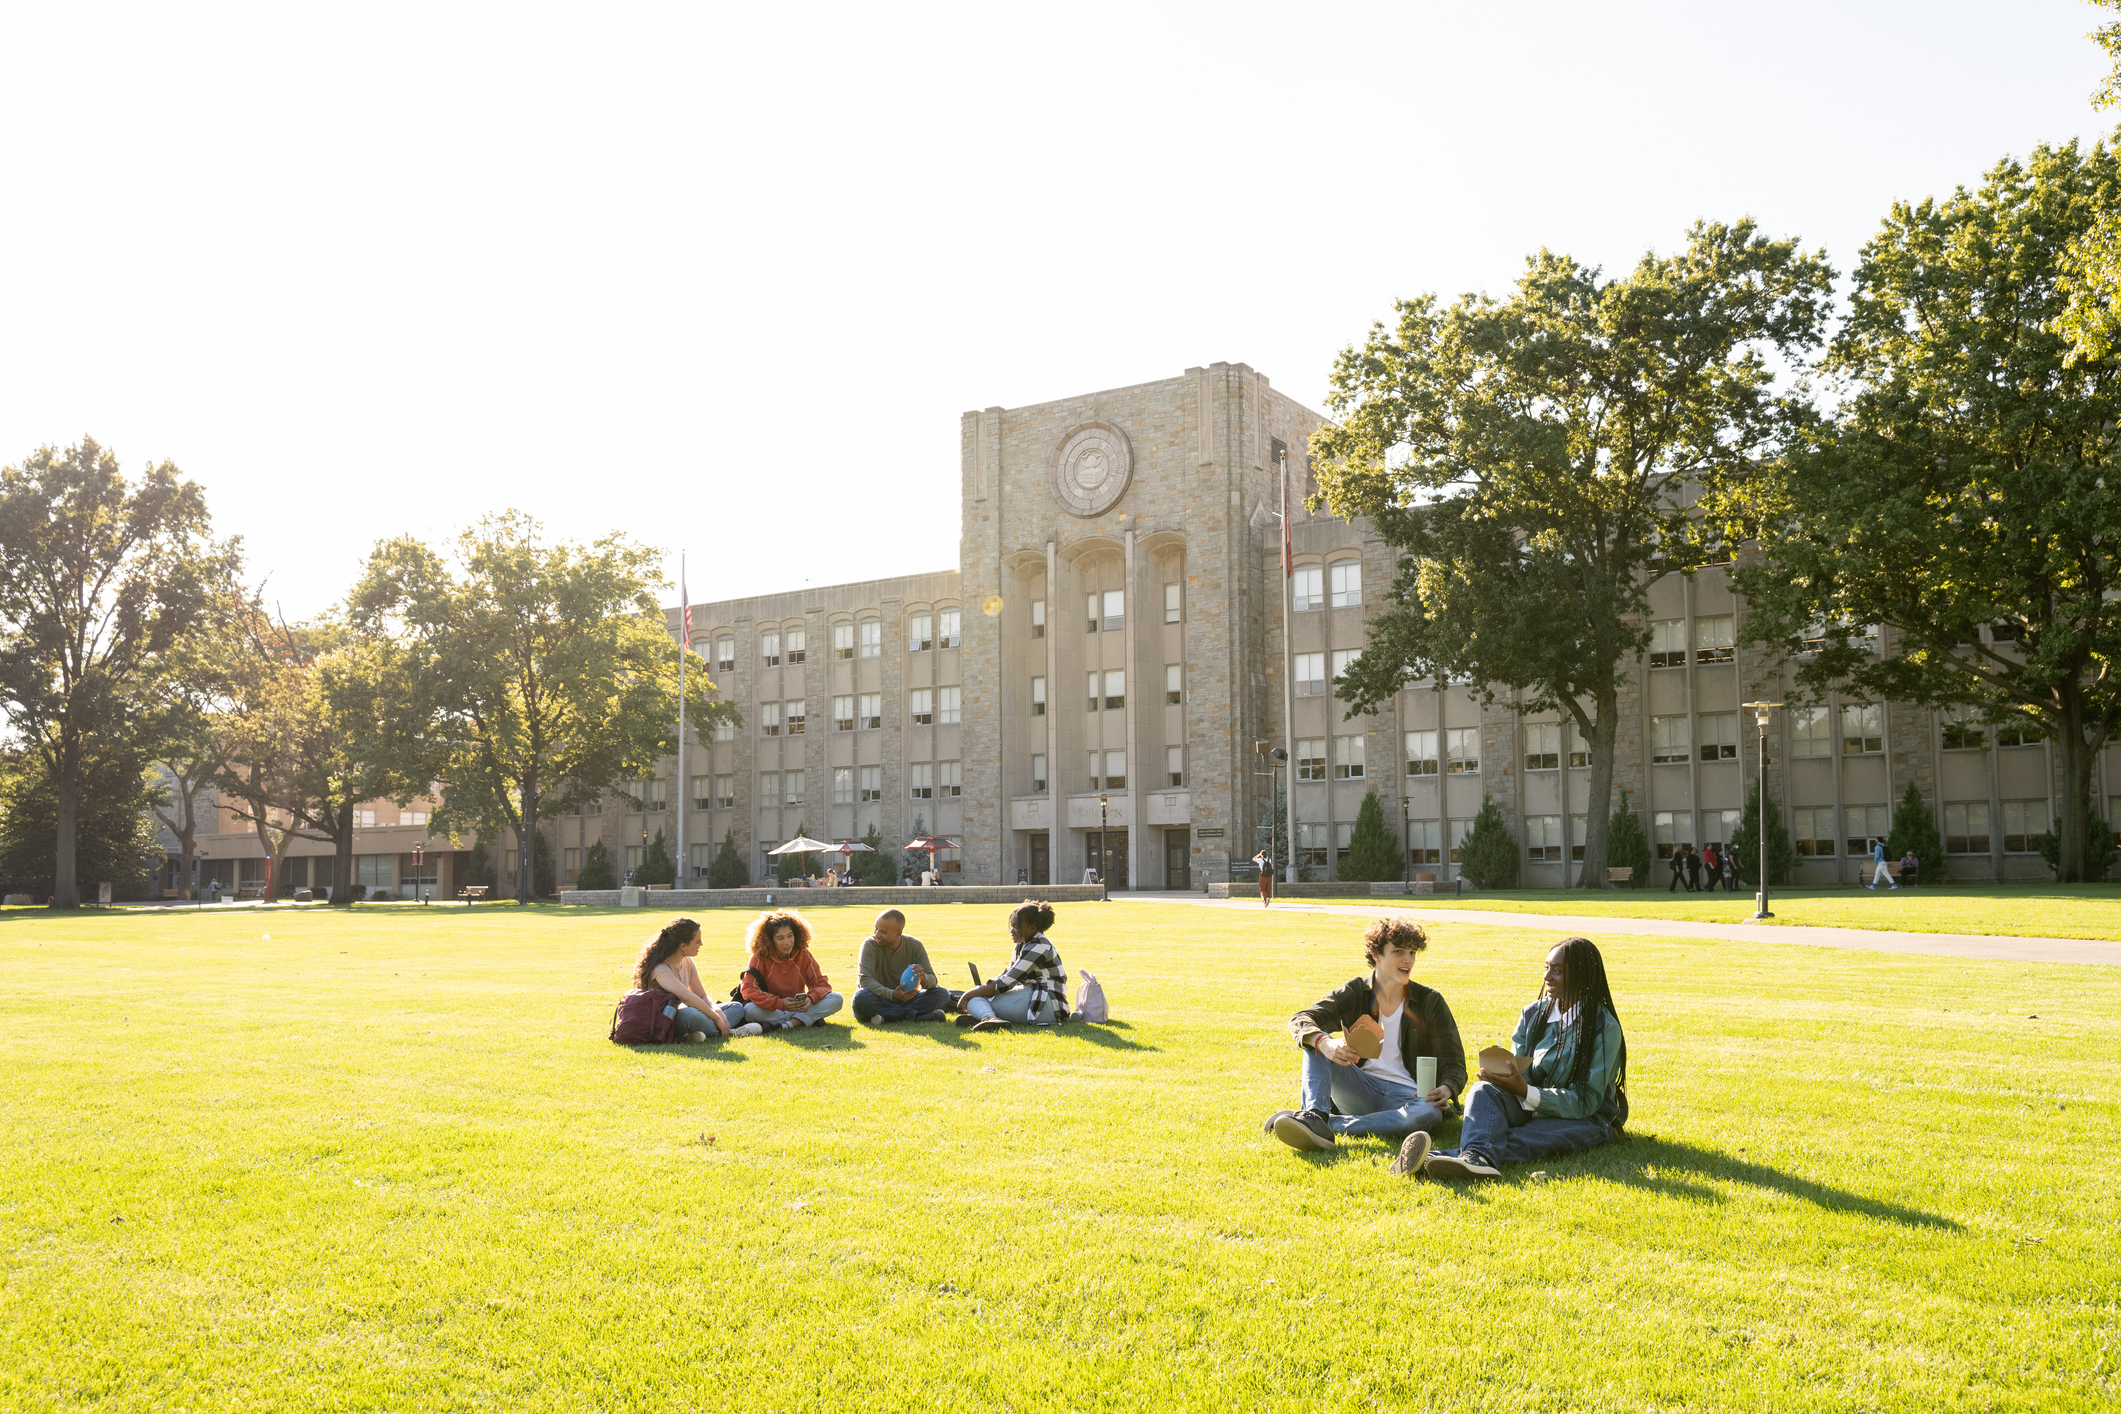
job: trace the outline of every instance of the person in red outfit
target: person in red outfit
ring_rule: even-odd
[[[741,987],[745,1018],[769,1029],[815,1026],[844,1005],[844,998],[833,990],[810,950],[811,929],[798,913],[786,910],[763,913],[751,924],[747,934],[750,956]]]

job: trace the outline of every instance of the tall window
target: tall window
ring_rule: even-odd
[[[694,775],[690,781],[692,808],[696,810],[705,810],[712,808],[712,777],[704,775]]]
[[[948,608],[938,611],[938,646],[942,648],[955,648],[961,646],[961,610],[957,608]]]
[[[879,657],[881,653],[882,627],[880,619],[870,618],[861,620],[857,625],[859,642],[859,656],[865,658]]]
[[[1046,679],[1042,676],[1034,676],[1031,680],[1031,714],[1035,716],[1044,716],[1046,711]]]
[[[759,636],[761,661],[764,667],[777,667],[781,660],[781,636],[777,630],[763,631]]]
[[[1699,722],[1700,727],[1699,756],[1702,761],[1732,760],[1738,757],[1738,714],[1734,712],[1700,713]]]
[[[718,638],[716,644],[717,670],[723,672],[733,671],[735,667],[736,643],[734,636],[725,635]]]
[[[707,872],[715,846],[704,843],[695,843],[688,846],[691,873],[696,876],[703,875]]]
[[[1527,858],[1537,862],[1560,862],[1563,856],[1562,819],[1559,815],[1536,815],[1526,817]]]
[[[785,631],[785,661],[790,664],[805,663],[807,656],[807,637],[806,630],[801,628],[791,628]]]
[[[1182,705],[1185,699],[1183,675],[1183,666],[1179,664],[1166,664],[1166,705]]]
[[[1102,597],[1103,621],[1102,627],[1104,632],[1118,632],[1124,628],[1124,590],[1109,590],[1104,592]]]
[[[1404,736],[1405,774],[1409,776],[1427,776],[1437,774],[1439,765],[1437,758],[1438,735],[1437,731],[1407,731]]]
[[[1848,853],[1852,856],[1868,855],[1872,838],[1883,840],[1889,832],[1889,808],[1884,805],[1854,805],[1845,807],[1844,816]]]
[[[833,767],[832,772],[832,803],[836,805],[846,805],[854,803],[854,767]]]
[[[933,647],[933,614],[924,611],[909,615],[909,632],[908,651],[930,651]]]
[[[1325,695],[1327,686],[1325,654],[1321,653],[1294,654],[1296,683],[1295,695],[1300,697]]]
[[[1587,816],[1579,814],[1569,816],[1570,842],[1570,859],[1579,862],[1584,859],[1587,841]]]
[[[882,724],[881,701],[881,693],[865,693],[858,696],[857,719],[858,729],[880,729]]]
[[[939,796],[947,798],[956,798],[962,795],[961,761],[945,761],[938,763],[938,782]]]
[[[1790,718],[1792,737],[1791,755],[1798,758],[1825,757],[1832,754],[1832,729],[1827,709],[1822,706],[1793,708]]]
[[[786,734],[791,736],[805,733],[807,717],[806,700],[796,699],[785,703],[786,725]]]
[[[832,729],[837,732],[850,732],[855,730],[855,697],[850,695],[837,695],[832,698]]]
[[[2036,853],[2040,851],[2041,837],[2049,831],[2049,803],[2044,800],[2001,801],[2003,820],[2003,848],[2006,853]]]
[[[1323,600],[1323,569],[1319,566],[1297,566],[1293,573],[1292,590],[1295,610],[1299,612],[1315,611],[1321,608]]]
[[[1127,784],[1127,759],[1125,749],[1104,751],[1104,788],[1113,790],[1124,789]]]
[[[1096,592],[1088,592],[1086,596],[1086,632],[1095,634],[1098,630],[1100,607],[1101,602],[1100,597]]]
[[[1323,870],[1327,865],[1329,833],[1328,826],[1322,823],[1299,823],[1297,839],[1297,864]]]
[[[780,772],[761,772],[758,802],[761,807],[773,807],[779,802],[781,787]]]
[[[1366,774],[1366,737],[1362,735],[1347,735],[1334,737],[1334,778],[1338,780],[1362,780]]]
[[[880,802],[882,797],[882,767],[878,765],[866,765],[858,768],[859,774],[859,803],[871,803]]]
[[[781,717],[781,706],[777,703],[766,703],[760,705],[760,732],[762,736],[776,736],[780,735]]]
[[[1478,774],[1480,770],[1480,748],[1478,728],[1448,729],[1446,736],[1446,774]]]
[[[562,851],[562,864],[564,877],[569,880],[578,878],[581,865],[582,850],[578,848],[567,848]]]
[[[1687,657],[1684,641],[1685,620],[1660,620],[1652,623],[1649,651],[1649,666],[1653,668],[1680,667],[1685,665]]]
[[[1949,855],[1977,855],[1991,853],[1990,817],[1988,803],[1984,801],[1958,803],[1946,802],[1944,809],[1945,853]]]
[[[1086,688],[1087,710],[1094,712],[1100,709],[1101,695],[1100,691],[1101,679],[1099,672],[1091,669],[1086,675]]]
[[[1167,785],[1176,787],[1184,784],[1184,747],[1175,745],[1166,747],[1166,765]]]
[[[1361,565],[1359,561],[1346,561],[1330,565],[1329,570],[1329,583],[1330,605],[1334,607],[1359,607],[1362,603]]]
[[[1732,660],[1734,651],[1734,616],[1729,615],[1698,616],[1694,621],[1695,659],[1697,663],[1727,662]]]
[[[944,724],[959,724],[961,720],[961,686],[946,686],[938,689],[939,701],[939,723]]]
[[[1300,739],[1297,744],[1297,780],[1302,781],[1322,781],[1327,780],[1326,743],[1324,738]]]
[[[1560,768],[1560,724],[1530,724],[1525,727],[1525,770],[1551,770]]]
[[[1447,852],[1448,862],[1455,865],[1461,863],[1464,844],[1473,827],[1473,819],[1469,817],[1450,818],[1444,837],[1448,841]]]
[[[783,802],[788,805],[802,805],[805,800],[805,772],[801,770],[787,770],[782,773],[784,793]]]
[[[1833,807],[1800,807],[1792,810],[1792,826],[1796,853],[1801,857],[1812,858],[1834,857],[1837,851],[1833,823]]]
[[[713,798],[717,808],[733,808],[735,804],[735,776],[731,774],[719,774],[714,777]]]
[[[644,795],[648,809],[660,811],[668,806],[668,782],[664,777],[651,777],[643,781]]]
[[[1563,732],[1565,744],[1567,765],[1572,768],[1586,768],[1592,764],[1589,744],[1583,737],[1573,721],[1563,723]]]
[[[932,799],[934,794],[933,777],[933,766],[928,763],[917,763],[908,766],[910,799]]]
[[[1125,672],[1121,670],[1106,670],[1103,675],[1104,705],[1106,709],[1118,709],[1125,707]]]
[[[1881,704],[1848,704],[1841,707],[1842,723],[1842,750],[1845,755],[1868,754],[1883,752],[1882,708]]]
[[[831,630],[834,660],[851,660],[855,653],[855,625],[851,622],[834,623]]]
[[[909,692],[909,707],[912,723],[916,725],[932,725],[934,721],[934,689],[914,689]]]
[[[1088,780],[1088,790],[1095,791],[1100,788],[1102,761],[1101,752],[1091,749],[1087,754]]]
[[[1336,876],[1352,845],[1352,822],[1339,822],[1334,825],[1335,847],[1334,859]]]
[[[1681,715],[1651,717],[1650,750],[1652,763],[1683,763],[1689,759],[1691,749],[1688,717]]]
[[[1031,601],[1030,609],[1031,637],[1035,639],[1043,639],[1046,631],[1046,602],[1043,598]]]
[[[1334,681],[1342,679],[1361,657],[1362,650],[1358,648],[1349,650],[1336,650],[1331,653],[1331,676]]]
[[[1701,814],[1701,822],[1704,833],[1711,833],[1714,837],[1704,843],[1713,844],[1720,850],[1726,847],[1740,823],[1743,812],[1733,807],[1719,810],[1704,810]]]
[[[1183,616],[1183,585],[1175,582],[1163,585],[1164,607],[1164,623],[1169,624],[1181,623]]]
[[[1034,753],[1031,758],[1032,792],[1038,794],[1043,794],[1048,790],[1047,757],[1045,753]]]
[[[1985,746],[1985,733],[1977,714],[1971,709],[1962,707],[1944,708],[1939,717],[1942,748],[1946,750],[1981,749]]]
[[[2015,717],[1996,727],[1996,743],[1999,748],[2037,745],[2046,739],[2046,732],[2025,717]]]
[[[1653,831],[1655,848],[1659,859],[1668,860],[1674,857],[1677,844],[1693,844],[1693,817],[1691,811],[1662,811],[1653,814]]]
[[[1436,820],[1416,820],[1410,822],[1408,841],[1409,862],[1414,865],[1436,865],[1441,863],[1442,853],[1440,842],[1442,827],[1441,822]]]

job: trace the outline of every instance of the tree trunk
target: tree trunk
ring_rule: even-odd
[[[191,901],[195,892],[192,885],[193,872],[196,856],[194,831],[176,833],[180,843],[180,872],[177,882],[177,890],[180,900]]]
[[[1594,698],[1595,716],[1590,730],[1591,770],[1584,807],[1586,814],[1586,846],[1577,888],[1606,892],[1612,887],[1607,872],[1615,746],[1618,725],[1617,692],[1607,691]],[[1564,838],[1569,834],[1564,821]]]
[[[2054,734],[2062,756],[2063,796],[2055,823],[2057,842],[2057,882],[2069,883],[2091,882],[2096,875],[2090,858],[2091,786],[2098,748],[2085,740],[2083,703],[2080,694],[2069,693],[2061,704],[2061,730]]]
[[[58,793],[53,891],[49,906],[57,908],[79,908],[80,900],[77,872],[78,761],[78,755],[70,741],[62,737],[55,774]]]
[[[273,902],[280,859],[263,818],[263,806],[260,802],[253,808],[253,822],[254,832],[260,841],[266,855],[267,865],[265,880],[261,893],[261,903]]]
[[[333,821],[335,850],[334,883],[331,895],[331,905],[350,904],[352,900],[354,848],[353,833],[353,811],[350,805],[339,811]]]
[[[521,793],[520,827],[518,833],[519,864],[518,871],[518,902],[527,905],[535,897],[534,850],[537,798],[533,788],[526,782]]]

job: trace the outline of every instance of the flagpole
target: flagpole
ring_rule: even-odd
[[[687,770],[685,692],[686,688],[686,659],[689,648],[691,609],[685,573],[685,555],[681,550],[681,630],[679,648],[678,704],[679,708],[676,793],[677,798],[675,831],[677,852],[676,873],[679,888],[689,882],[689,861],[686,849],[685,827],[690,797]]]
[[[1297,812],[1294,771],[1296,767],[1297,749],[1293,723],[1293,534],[1290,521],[1288,487],[1288,458],[1285,450],[1280,457],[1281,488],[1282,586],[1284,717],[1285,744],[1290,758],[1284,767],[1287,774],[1286,810],[1289,850],[1285,882],[1293,884],[1298,880]]]

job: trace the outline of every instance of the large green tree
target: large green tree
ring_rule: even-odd
[[[138,752],[104,751],[86,761],[80,783],[73,868],[76,893],[92,893],[100,882],[110,882],[117,900],[147,898],[148,886],[164,859],[151,808],[163,795]],[[0,881],[36,896],[53,897],[57,892],[57,795],[48,760],[40,752],[16,751],[0,757]]]
[[[2063,881],[2098,878],[2089,858],[2092,776],[2098,752],[2120,724],[2121,570],[2121,477],[2116,477],[2115,427],[2121,424],[2121,355],[2077,356],[2056,324],[2067,298],[2059,283],[2068,245],[2121,195],[2121,166],[2110,149],[2068,144],[1999,163],[1977,190],[1894,206],[1856,267],[1852,307],[1825,365],[1840,384],[1840,415],[1794,454],[1733,487],[1719,510],[1736,532],[1757,534],[1767,559],[1739,568],[1735,581],[1748,598],[1747,637],[1792,655],[1798,693],[1815,698],[1829,690],[1930,705],[1970,704],[1991,721],[2029,716],[2055,740],[2064,780],[2057,828]],[[1882,655],[1862,626],[1889,626]]]
[[[1520,712],[1560,711],[1591,746],[1583,888],[1605,889],[1620,681],[1647,643],[1647,589],[1657,578],[1723,557],[1690,505],[1701,490],[1778,451],[1804,416],[1774,362],[1816,344],[1833,276],[1824,258],[1740,224],[1696,224],[1678,254],[1646,254],[1628,274],[1610,280],[1564,256],[1540,251],[1507,300],[1470,295],[1445,308],[1431,295],[1397,303],[1398,319],[1337,359],[1327,401],[1339,421],[1312,436],[1322,500],[1341,516],[1368,516],[1402,561],[1361,659],[1335,690],[1354,712],[1374,710],[1417,678],[1469,681],[1487,702],[1514,693]]]
[[[396,644],[402,680],[417,686],[404,708],[402,732],[428,748],[447,791],[435,824],[453,830],[499,819],[519,840],[534,836],[540,819],[650,774],[672,740],[677,712],[678,651],[653,592],[661,584],[658,552],[614,533],[589,544],[546,541],[536,520],[510,510],[464,531],[445,554],[407,537],[379,544],[349,602],[354,621],[363,631]],[[719,721],[737,719],[734,707],[717,699],[703,660],[692,654],[687,677],[688,722],[703,733]],[[533,895],[530,852],[519,851],[517,898],[526,904]]]
[[[214,541],[203,491],[168,462],[146,467],[137,483],[126,480],[113,453],[87,438],[67,449],[41,447],[18,466],[0,468],[0,710],[17,742],[43,760],[55,798],[53,906],[78,907],[76,840],[84,779],[109,777],[98,765],[142,753],[163,729],[154,687],[172,649],[207,616],[237,569],[236,543]]]

